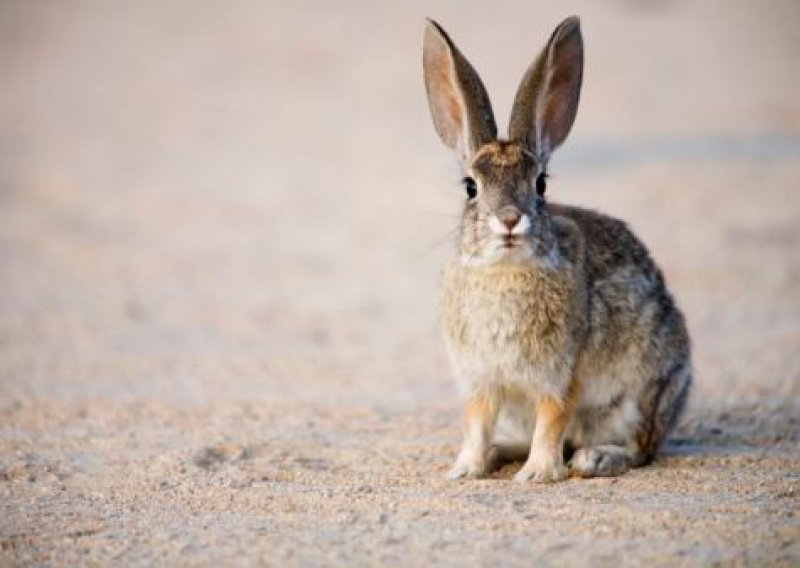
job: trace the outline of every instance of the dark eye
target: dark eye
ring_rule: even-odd
[[[542,173],[537,176],[536,181],[536,189],[537,195],[542,196],[544,195],[546,188],[546,178],[548,177],[546,173]]]
[[[462,179],[462,183],[467,193],[469,199],[474,199],[477,194],[477,185],[474,179],[468,176]]]

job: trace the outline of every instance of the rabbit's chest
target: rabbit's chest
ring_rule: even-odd
[[[569,350],[568,316],[571,293],[571,283],[561,274],[518,270],[498,271],[476,271],[462,270],[445,275],[445,295],[443,299],[442,320],[446,341],[453,366],[459,379],[466,382],[466,388],[473,388],[487,381],[525,388],[555,386],[562,383],[564,362]]]

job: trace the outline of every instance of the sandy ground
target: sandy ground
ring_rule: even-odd
[[[799,565],[800,561],[800,237],[800,5],[796,2],[652,0],[571,3],[358,3],[174,2],[82,3],[11,0],[0,7],[0,565],[381,565],[604,566]],[[456,170],[431,127],[421,84],[420,53],[423,15],[440,19],[483,75],[503,123],[519,77],[554,25],[569,12],[583,15],[588,64],[581,111],[571,139],[554,161],[549,193],[562,201],[591,206],[627,219],[655,254],[687,315],[695,344],[696,386],[686,418],[655,464],[616,479],[574,480],[551,486],[515,484],[513,464],[486,481],[446,482],[442,476],[459,446],[460,410],[436,325],[438,269],[450,248],[461,196]]]

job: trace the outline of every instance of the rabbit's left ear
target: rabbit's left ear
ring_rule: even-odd
[[[423,61],[425,84],[431,113],[436,130],[443,142],[450,148],[456,151],[462,160],[469,160],[481,146],[494,140],[497,134],[496,125],[488,95],[476,71],[460,52],[442,28],[432,20],[428,20],[424,38]]]
[[[583,45],[579,17],[573,16],[564,20],[555,30],[545,48],[525,74],[518,89],[512,110],[508,138],[521,143],[536,156],[542,167],[546,164],[551,154],[566,138],[574,122],[579,101],[583,70]]]

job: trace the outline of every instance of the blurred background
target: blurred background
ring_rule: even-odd
[[[435,403],[457,405],[436,322],[438,269],[450,251],[462,197],[455,160],[440,143],[430,122],[421,76],[423,17],[434,17],[445,27],[485,80],[503,129],[517,82],[558,21],[574,12],[582,17],[587,57],[582,104],[570,139],[553,159],[550,198],[595,208],[629,221],[663,267],[694,336],[698,382],[693,405],[797,399],[800,387],[800,4],[794,0],[612,0],[605,2],[197,2],[87,2],[5,0],[0,5],[0,391],[3,400],[35,399],[116,402],[156,399],[178,404],[204,404],[216,401],[318,401],[413,411]]]

